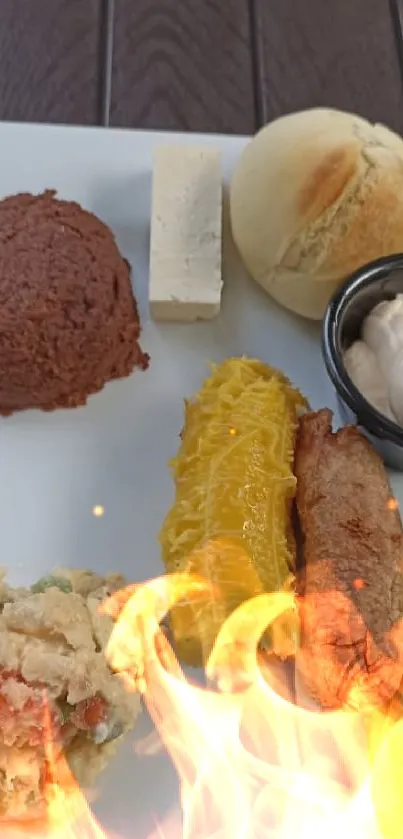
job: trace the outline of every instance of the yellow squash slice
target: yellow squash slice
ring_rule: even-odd
[[[183,661],[195,666],[204,665],[220,628],[229,614],[245,600],[255,595],[288,587],[295,564],[295,549],[290,518],[290,506],[297,485],[292,469],[299,410],[307,409],[306,401],[281,373],[258,361],[242,358],[232,358],[215,368],[195,398],[185,404],[185,421],[180,449],[171,464],[176,487],[175,503],[165,519],[160,535],[163,560],[167,572],[178,571],[196,573],[210,580],[215,590],[208,599],[183,602],[174,608],[171,615],[173,631],[179,654]],[[279,635],[285,638],[283,625]]]

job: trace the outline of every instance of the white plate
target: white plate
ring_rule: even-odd
[[[225,243],[225,289],[221,316],[213,323],[184,326],[160,326],[149,321],[147,305],[150,205],[153,148],[160,142],[217,144],[222,151],[226,180],[246,141],[242,138],[184,136],[111,130],[1,124],[0,129],[1,162],[0,196],[21,191],[36,192],[55,187],[62,198],[76,200],[100,216],[115,232],[121,250],[133,266],[133,280],[143,322],[142,347],[152,355],[149,373],[136,372],[131,378],[109,385],[83,409],[51,413],[27,412],[0,421],[0,516],[2,539],[2,559],[13,583],[30,583],[56,565],[90,567],[101,573],[116,569],[132,580],[144,580],[162,573],[156,534],[174,494],[166,462],[177,450],[184,397],[198,390],[207,371],[205,362],[245,353],[281,367],[307,396],[313,408],[328,406],[336,411],[335,399],[322,364],[319,341],[319,327],[283,311],[244,275],[226,230]],[[140,759],[135,757],[129,741],[102,779],[101,796],[95,808],[105,826],[123,839],[146,837],[153,827],[153,813],[163,814],[177,798],[176,778],[167,757]],[[395,475],[394,486],[398,498],[403,501],[403,478]],[[93,506],[102,505],[106,511],[100,519],[93,516]]]

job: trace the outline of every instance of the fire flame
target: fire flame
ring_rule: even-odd
[[[292,593],[263,594],[246,602],[231,615],[222,628],[206,666],[207,685],[192,683],[186,676],[160,623],[172,607],[185,598],[209,596],[210,586],[205,580],[184,574],[175,574],[129,588],[113,596],[103,607],[117,619],[106,653],[110,664],[125,682],[128,690],[140,691],[159,735],[176,768],[181,786],[182,826],[168,835],[172,839],[223,839],[321,839],[325,834],[328,839],[400,839],[402,834],[400,765],[403,748],[403,722],[391,723],[358,692],[352,704],[340,711],[323,713],[298,707],[287,689],[282,666],[271,661],[269,654],[258,652],[260,639],[267,627],[296,605]],[[46,749],[51,771],[46,790],[48,810],[46,835],[54,839],[106,839],[105,833],[92,814],[64,759],[52,754],[52,733],[49,719]]]
[[[202,687],[187,681],[172,648],[160,628],[160,621],[174,604],[186,598],[208,594],[208,583],[194,577],[174,575],[153,581],[131,593],[121,611],[107,651],[111,665],[123,674],[129,689],[139,689],[135,674],[138,666],[138,639],[141,639],[143,674],[140,687],[150,714],[180,777],[184,839],[261,839],[313,839],[323,835],[353,839],[384,836],[393,839],[399,835],[399,750],[403,722],[392,726],[377,709],[370,706],[358,686],[352,702],[344,710],[328,713],[311,712],[296,706],[278,690],[273,670],[257,652],[259,641],[268,625],[296,606],[292,593],[263,594],[246,602],[231,615],[222,628],[206,666],[206,675],[212,687]],[[382,745],[373,762],[371,744],[381,736]]]

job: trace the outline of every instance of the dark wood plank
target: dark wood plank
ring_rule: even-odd
[[[391,13],[396,35],[398,51],[399,55],[401,71],[403,76],[403,0],[389,0]]]
[[[97,123],[102,112],[98,87],[101,53],[100,35],[101,29],[101,0],[0,0],[0,119],[6,120],[90,124]]]
[[[315,106],[329,106],[357,112],[373,121],[380,121],[399,131],[403,131],[403,91],[397,40],[392,21],[391,8],[387,0],[275,0],[253,0],[255,7],[258,70],[261,82],[261,120],[266,121],[288,112]]]
[[[213,132],[245,133],[255,130],[255,111],[251,48],[250,14],[247,0],[115,0],[115,19],[112,85],[111,125]]]

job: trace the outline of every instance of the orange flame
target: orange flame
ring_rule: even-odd
[[[2,839],[71,839],[106,839],[104,831],[98,824],[63,755],[56,746],[55,733],[53,729],[50,711],[46,697],[44,697],[43,706],[45,740],[44,747],[45,758],[47,767],[47,773],[43,791],[46,804],[46,813],[43,817],[32,820],[25,820],[18,824],[2,823],[1,830]]]
[[[46,738],[45,749],[49,770],[45,793],[47,805],[47,825],[48,835],[53,839],[105,839],[105,833],[97,823],[83,794],[79,788],[63,754],[57,757],[54,748],[52,727],[48,707],[45,703]]]
[[[356,685],[349,705],[344,710],[322,713],[296,706],[285,680],[283,665],[257,649],[266,628],[297,607],[292,593],[263,594],[251,599],[234,611],[221,629],[206,666],[207,687],[188,680],[160,624],[172,607],[185,598],[201,598],[211,594],[211,585],[197,576],[174,574],[116,593],[102,607],[117,620],[106,652],[111,667],[120,674],[128,689],[141,692],[162,742],[171,757],[181,782],[182,826],[174,822],[157,831],[154,838],[189,839],[320,839],[326,834],[327,839],[402,839],[402,786],[400,767],[403,744],[403,722],[392,722],[368,703],[360,685]],[[45,787],[47,806],[46,829],[41,828],[40,839],[107,839],[104,830],[96,821],[63,756],[56,747],[50,711],[44,702],[46,740],[45,751],[49,771]],[[32,828],[25,835],[39,835]]]
[[[336,839],[366,839],[383,835],[390,839],[400,835],[395,826],[401,824],[400,790],[395,788],[403,727],[390,728],[372,767],[370,744],[386,722],[381,713],[367,704],[358,687],[351,708],[321,714],[299,708],[275,689],[275,674],[268,661],[257,653],[258,643],[267,626],[296,605],[292,594],[282,593],[256,596],[237,609],[224,624],[207,663],[206,674],[213,686],[205,688],[189,682],[159,624],[169,609],[179,601],[207,591],[209,585],[196,577],[174,575],[151,582],[131,593],[123,606],[106,653],[112,667],[122,673],[131,690],[140,689],[160,736],[175,765],[180,779],[184,839],[250,839],[302,839],[326,836]],[[139,683],[137,675],[139,648],[141,652],[143,673]]]

